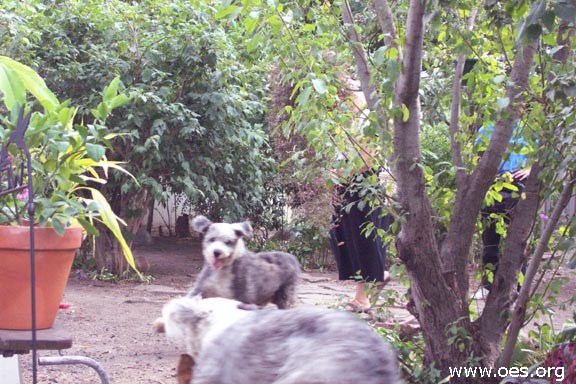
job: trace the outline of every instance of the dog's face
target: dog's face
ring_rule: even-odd
[[[165,333],[167,338],[185,349],[190,356],[197,358],[202,348],[203,343],[209,341],[211,337],[220,333],[234,322],[251,311],[241,309],[242,303],[238,301],[221,298],[214,298],[202,299],[200,295],[192,297],[182,297],[174,299],[165,304],[162,310],[162,317],[154,320],[154,327],[157,332]]]
[[[209,320],[210,312],[201,308],[201,298],[197,296],[192,298],[180,298],[174,299],[163,306],[162,313],[162,317],[155,320],[154,327],[157,332],[165,333],[167,338],[171,340],[176,344],[186,349],[189,355],[196,358],[201,349],[202,339],[210,325]]]
[[[251,238],[253,231],[249,222],[233,223],[213,223],[204,216],[197,216],[192,222],[192,228],[197,231],[203,234],[203,254],[206,262],[213,268],[217,270],[225,267],[231,264],[234,259],[243,255],[245,251],[243,238]]]

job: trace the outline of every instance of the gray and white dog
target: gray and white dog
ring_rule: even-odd
[[[190,382],[194,384],[301,384],[305,383],[324,384],[351,383],[376,384],[401,383],[397,360],[389,345],[373,332],[366,323],[344,311],[306,307],[300,307],[280,311],[272,309],[242,310],[238,301],[219,298],[205,299],[184,297],[175,299],[165,305],[162,312],[163,316],[155,322],[157,329],[165,331],[168,338],[184,347],[194,362]]]
[[[279,309],[284,309],[290,307],[296,302],[296,287],[299,281],[300,267],[298,260],[292,254],[281,252],[267,252],[253,253],[246,249],[244,239],[252,237],[253,231],[249,222],[233,223],[214,223],[204,216],[196,216],[192,222],[192,229],[203,234],[203,248],[204,264],[199,276],[193,288],[188,295],[190,297],[200,295],[204,298],[219,297],[238,300],[244,303],[264,306],[269,303],[275,303]]]

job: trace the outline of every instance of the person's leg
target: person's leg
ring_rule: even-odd
[[[346,232],[346,224],[347,218],[345,213],[341,213],[337,210],[338,217],[333,220],[333,226],[330,231],[330,242],[333,254],[336,262],[340,280],[349,280],[355,275],[357,268],[354,267],[354,263],[353,256],[350,251],[351,247],[349,237]]]
[[[351,247],[347,249],[359,275],[355,276],[358,280],[353,300],[349,304],[349,309],[360,312],[369,310],[373,302],[390,278],[389,273],[385,271],[386,243],[376,236],[376,228],[387,230],[390,223],[390,216],[381,216],[379,209],[371,213],[368,204],[361,209],[355,203],[344,216],[346,220],[342,220],[342,225],[345,230],[345,237]],[[363,230],[370,220],[376,227],[371,235],[367,237]],[[356,203],[360,200],[356,193],[351,193],[346,196],[348,201]]]
[[[379,220],[373,220],[378,214],[370,213],[370,209],[367,205],[360,209],[356,206],[352,207],[349,214],[351,232],[354,232],[351,238],[353,246],[353,250],[356,256],[361,276],[364,281],[370,281],[383,282],[384,278],[386,251],[385,245],[376,235],[376,229],[380,227]],[[370,235],[367,237],[365,231],[368,222],[373,223],[375,227]]]
[[[497,271],[499,261],[502,253],[502,249],[503,242],[502,235],[497,232],[497,218],[490,217],[491,214],[501,215],[503,223],[505,229],[509,225],[511,220],[510,213],[517,204],[519,200],[518,195],[523,191],[523,184],[517,184],[518,191],[513,193],[507,189],[501,192],[502,198],[502,202],[497,202],[492,206],[481,212],[483,220],[486,220],[486,226],[482,234],[483,251],[482,254],[482,262],[484,269],[482,280],[482,288],[490,289],[495,275]]]
[[[389,273],[386,270],[384,273],[384,281],[382,282],[367,283],[363,282],[358,282],[356,286],[354,298],[349,304],[351,308],[348,308],[356,312],[365,312],[370,310],[377,300],[377,298],[383,289],[386,284],[390,279]]]
[[[500,256],[500,249],[501,235],[497,233],[495,221],[490,218],[482,234],[483,251],[482,252],[482,264],[484,269],[481,283],[483,288],[490,289],[492,284],[494,275],[496,272]]]
[[[355,293],[354,298],[351,303],[358,306],[362,309],[365,310],[369,310],[371,306],[370,300],[368,298],[365,290],[366,286],[367,285],[363,282],[358,282],[356,285]]]

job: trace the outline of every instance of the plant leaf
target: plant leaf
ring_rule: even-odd
[[[0,65],[0,91],[4,96],[4,104],[8,110],[12,110],[15,104],[19,105],[23,105],[25,102],[25,89],[21,81],[13,74],[11,69],[3,65]]]
[[[55,109],[55,107],[59,105],[59,101],[46,85],[43,79],[31,68],[5,56],[0,56],[0,65],[1,65],[10,69],[13,75],[17,76],[17,77],[28,91],[34,95],[46,110],[51,111]]]
[[[93,188],[84,188],[91,192],[93,200],[99,204],[101,208],[99,209],[100,218],[104,225],[111,231],[118,241],[120,245],[126,260],[132,269],[142,278],[140,271],[136,267],[133,255],[122,233],[119,223],[120,222],[125,225],[123,221],[115,215],[112,209],[103,195],[97,190]]]
[[[320,79],[313,79],[312,82],[314,89],[321,95],[325,94],[327,90],[326,91],[326,86],[324,80]]]
[[[100,161],[104,156],[105,152],[105,148],[104,146],[90,143],[86,143],[85,145],[87,154],[92,160],[96,161]]]

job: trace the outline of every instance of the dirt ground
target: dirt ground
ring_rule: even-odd
[[[150,285],[131,282],[113,283],[92,280],[79,271],[73,271],[62,302],[71,305],[68,309],[61,309],[56,320],[72,335],[73,347],[59,353],[64,356],[82,356],[94,359],[105,369],[112,384],[154,384],[175,383],[175,366],[180,352],[161,335],[154,333],[151,324],[160,315],[163,304],[173,298],[186,294],[202,264],[199,243],[188,240],[156,238],[153,244],[134,251],[136,256],[145,256],[150,265],[149,273],[157,277]],[[354,286],[352,282],[338,281],[335,272],[305,272],[299,291],[300,305],[335,307],[342,306],[353,292]],[[100,383],[98,376],[91,368],[81,365],[38,366],[38,383],[46,384],[51,383],[67,384],[88,383]],[[379,321],[409,322],[411,317],[401,305],[388,307]],[[31,355],[21,355],[20,362],[23,374],[23,383],[31,383]],[[386,287],[389,294],[401,297],[405,287],[393,281]],[[576,292],[576,279],[563,291],[570,295]],[[39,357],[60,355],[57,351],[39,351]]]
[[[62,302],[71,306],[67,309],[61,309],[56,321],[72,335],[73,347],[60,352],[61,356],[82,356],[94,359],[105,369],[112,384],[132,384],[175,383],[175,366],[180,353],[163,335],[156,334],[152,328],[152,323],[161,313],[162,306],[171,299],[187,293],[202,265],[199,243],[189,240],[157,238],[152,245],[135,250],[135,256],[145,256],[150,266],[148,273],[156,277],[149,285],[131,282],[114,283],[91,280],[82,272],[73,270]],[[338,282],[335,273],[305,273],[298,295],[302,304],[333,306],[344,300],[354,287],[349,282]],[[59,383],[64,384],[99,383],[100,379],[93,369],[82,365],[38,366],[38,384]],[[23,383],[31,383],[31,355],[20,355]],[[59,356],[58,351],[38,351],[38,357]]]

